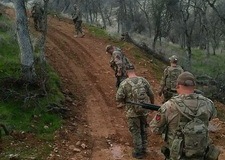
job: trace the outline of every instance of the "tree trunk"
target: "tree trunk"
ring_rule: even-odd
[[[154,38],[152,46],[153,47],[153,51],[155,51],[156,45],[157,40],[159,36],[159,31],[158,30],[154,31],[156,32]]]
[[[21,58],[22,73],[22,77],[26,80],[32,83],[36,75],[35,73],[34,64],[34,58],[32,45],[28,29],[28,25],[26,12],[24,0],[14,0],[14,4],[16,17],[16,25],[17,39],[19,44],[21,55],[20,54]]]
[[[103,11],[101,4],[102,3],[98,3],[98,8],[103,22],[103,28],[106,29],[106,21],[104,16]]]

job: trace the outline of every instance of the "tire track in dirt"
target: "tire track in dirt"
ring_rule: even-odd
[[[82,85],[82,88],[84,88],[84,92],[86,96],[90,96],[90,98],[93,103],[100,102],[101,102],[102,96],[101,94],[97,93],[97,95],[88,95],[85,91],[85,89],[91,91],[90,93],[94,92],[95,94],[96,92],[95,86],[97,77],[85,69],[84,64],[83,67],[79,67],[71,60],[75,60],[81,62],[81,64],[83,64],[82,60],[77,56],[75,57],[71,54],[69,53],[73,53],[72,49],[66,44],[67,45],[61,45],[59,44],[63,42],[56,39],[56,37],[60,37],[60,34],[56,33],[51,39],[55,41],[53,41],[59,48],[59,49],[63,51],[64,50],[68,51],[69,54],[67,55],[71,62],[67,64],[68,66],[66,67],[70,67],[74,75],[77,73],[81,74],[75,78],[79,81],[77,82]],[[99,120],[103,120],[102,123],[106,121],[106,122],[110,122],[110,120],[106,120],[106,118],[109,119],[103,115],[104,118],[100,118]],[[90,108],[94,108],[97,113],[97,111],[98,109],[99,108],[94,106]],[[100,107],[99,114],[101,114],[103,110]],[[107,136],[108,132],[104,134],[103,135]],[[112,128],[114,127],[112,126],[106,126]],[[107,106],[107,104],[102,104],[105,106]],[[94,84],[94,88],[92,85],[89,84]],[[92,67],[90,66],[86,67],[88,68]],[[105,110],[106,107],[103,108]],[[103,130],[107,130],[109,129],[105,129]],[[99,99],[101,99],[100,100],[96,100]],[[97,122],[100,123],[102,122]],[[103,125],[102,127],[104,127]],[[77,70],[74,70],[75,69]],[[87,82],[84,82],[85,81]],[[99,133],[98,134],[99,136]]]
[[[75,52],[78,52],[82,54],[81,56],[76,56],[74,53],[72,58],[76,58],[78,62],[82,62],[82,64],[89,64],[91,69],[93,66],[90,64],[97,62],[96,64],[97,66],[98,67],[93,69],[98,70],[102,73],[107,73],[107,70],[103,68],[103,70],[101,67],[102,65],[98,63],[92,55],[81,45],[70,36],[66,34],[55,28],[51,27],[50,29],[56,33],[60,33],[61,35],[66,36],[64,37],[77,45],[75,46],[80,46],[76,48],[77,51]],[[98,85],[96,85],[97,90],[99,91],[104,99],[107,106],[109,106],[111,105],[113,101],[108,99],[103,88]],[[96,82],[98,78],[96,77],[99,75],[93,75],[89,70],[85,70],[86,74],[89,76],[93,83],[95,83]],[[68,47],[70,53],[73,53],[72,49]],[[81,57],[83,58],[80,58]]]
[[[91,133],[94,139],[95,139],[93,152],[92,159],[98,159],[102,156],[112,157],[112,156],[108,149],[104,150],[105,146],[105,137],[109,137],[112,135],[116,135],[118,126],[118,122],[114,124],[115,120],[119,121],[124,120],[111,116],[112,112],[111,113],[110,108],[107,104],[110,99],[107,99],[103,90],[100,85],[96,83],[98,77],[90,72],[89,70],[97,70],[95,66],[90,63],[88,67],[84,67],[88,61],[87,59],[80,58],[80,56],[74,56],[74,54],[82,53],[87,54],[87,52],[80,47],[75,46],[71,46],[71,44],[76,44],[73,39],[69,38],[60,32],[54,32],[54,34],[49,34],[49,38],[51,42],[55,44],[60,50],[66,54],[60,56],[67,57],[68,61],[67,67],[70,67],[74,75],[78,73],[81,74],[75,78],[77,82],[83,86],[80,87],[84,88],[85,96],[87,96],[85,105],[88,109],[88,116],[88,121],[91,129]],[[76,61],[79,61],[79,67],[76,63]],[[84,83],[85,74],[87,76]],[[85,90],[90,90],[86,93]],[[55,29],[49,28],[53,31]],[[103,146],[102,149],[99,145]],[[97,65],[97,68],[101,66]],[[91,94],[87,93],[90,92]],[[98,149],[101,148],[101,150]],[[125,122],[120,122],[123,123]],[[124,127],[123,128],[124,131]]]

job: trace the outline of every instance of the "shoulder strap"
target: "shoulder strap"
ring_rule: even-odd
[[[180,113],[184,116],[190,120],[194,119],[188,116],[188,115],[183,112],[179,106],[181,106],[185,108],[186,108],[186,106],[182,100],[177,102],[172,98],[173,99],[169,99],[174,103],[175,103],[175,106]]]
[[[130,79],[127,81],[129,85],[130,84],[133,88],[134,84],[135,86],[134,81],[133,83]]]
[[[129,79],[127,82],[133,87],[134,85],[135,87],[135,83],[133,82]],[[142,83],[142,79],[140,78],[138,78],[138,82],[136,84],[140,85]]]

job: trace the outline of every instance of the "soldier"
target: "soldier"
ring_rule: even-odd
[[[175,95],[176,95],[176,83],[177,77],[183,72],[183,68],[182,70],[181,66],[177,65],[178,59],[176,55],[174,55],[169,58],[170,62],[170,66],[167,67],[164,71],[163,78],[162,76],[161,83],[161,88],[159,94],[159,96],[162,96],[163,93],[164,99],[163,103],[164,102],[168,100]]]
[[[167,160],[205,160],[205,157],[210,156],[213,160],[217,160],[219,153],[218,149],[214,145],[210,144],[208,129],[209,121],[216,116],[217,112],[212,101],[200,94],[193,93],[196,85],[195,77],[189,72],[184,72],[180,74],[177,80],[177,90],[178,96],[173,97],[162,105],[158,112],[150,123],[150,126],[153,132],[160,133],[166,143],[161,149]]]
[[[77,6],[78,5],[74,4],[74,10],[72,14],[72,18],[75,26],[75,31],[76,33],[74,37],[78,37],[80,32],[81,36],[82,37],[86,36],[85,35],[82,30],[82,14],[80,10]]]
[[[115,72],[115,75],[117,79],[116,86],[118,88],[120,84],[123,80],[127,78],[126,71],[126,66],[130,65],[131,64],[127,58],[125,56],[121,50],[121,49],[111,45],[107,45],[106,48],[106,53],[109,53],[111,55],[110,66]]]
[[[34,22],[34,26],[36,30],[37,31],[41,31],[43,28],[43,21],[42,23],[44,11],[40,4],[37,3],[36,2],[32,8],[31,12],[32,16],[30,17],[32,17]]]
[[[143,103],[141,102],[150,103],[154,103],[154,95],[152,91],[149,83],[145,78],[137,76],[135,73],[133,64],[126,67],[126,71],[128,76],[129,77],[122,82],[121,83],[116,94],[116,99],[117,101],[125,104],[126,116],[127,117],[129,130],[132,136],[133,140],[134,149],[132,155],[135,158],[140,159],[144,157],[146,155],[147,151],[147,117],[148,111],[140,106],[136,105],[125,103],[131,101],[129,102]]]

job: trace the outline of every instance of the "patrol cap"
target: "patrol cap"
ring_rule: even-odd
[[[114,47],[111,45],[107,45],[105,49],[106,53],[107,52]]]
[[[191,86],[195,86],[196,85],[196,81],[194,75],[191,73],[187,71],[186,71],[182,73],[178,76],[177,83],[178,85]]]
[[[130,64],[126,66],[126,70],[134,70],[135,68],[133,64]]]
[[[178,61],[178,57],[176,55],[172,55],[174,56],[169,57],[170,62],[177,62]]]

